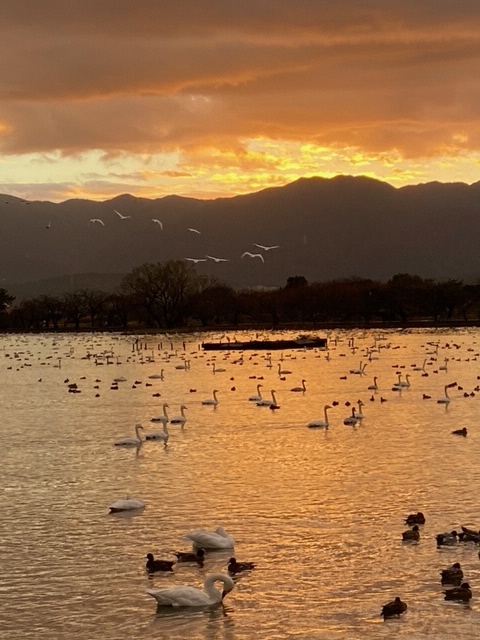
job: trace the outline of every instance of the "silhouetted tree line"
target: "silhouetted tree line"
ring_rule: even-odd
[[[14,304],[14,298],[4,289],[0,289],[0,321],[3,329],[22,330],[126,330],[134,328],[170,328],[192,326],[203,327],[219,325],[237,326],[241,325],[276,326],[289,324],[316,325],[342,323],[366,325],[381,322],[406,323],[417,320],[435,323],[441,321],[458,320],[469,322],[480,320],[480,284],[465,284],[459,280],[436,281],[404,273],[397,274],[385,283],[368,279],[356,278],[310,283],[301,275],[290,276],[284,287],[273,290],[235,290],[215,279],[199,275],[193,266],[180,261],[141,265],[125,276],[118,290],[112,293],[89,289],[82,289],[59,296],[43,295]]]

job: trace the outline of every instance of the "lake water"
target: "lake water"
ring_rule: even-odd
[[[285,639],[428,638],[480,638],[480,559],[473,543],[437,549],[435,534],[468,525],[480,529],[480,330],[330,332],[328,351],[289,351],[272,353],[272,367],[263,352],[222,352],[201,352],[201,340],[218,340],[221,335],[149,336],[147,350],[133,351],[133,337],[105,335],[0,336],[0,509],[0,638],[11,639],[135,640],[152,638],[226,640],[257,638]],[[256,569],[237,577],[235,588],[217,609],[159,611],[145,589],[189,585],[200,588],[206,575],[225,570],[232,551],[208,553],[204,567],[177,563],[172,574],[145,574],[145,553],[173,560],[172,550],[191,550],[184,536],[191,528],[212,531],[221,524],[234,538],[236,560],[256,562]],[[119,437],[133,435],[135,422],[159,430],[149,419],[160,414],[165,401],[172,416],[187,405],[185,427],[171,426],[169,443],[145,442],[139,449],[120,449],[113,444]],[[445,602],[438,572],[458,560],[475,594],[469,605]],[[419,544],[403,544],[404,517],[420,510],[427,516]],[[145,511],[136,515],[109,514],[109,504],[128,495],[146,501]],[[385,621],[379,615],[383,604],[398,595],[409,604],[404,617]],[[275,388],[280,409],[272,411],[247,400],[261,382],[265,396]],[[342,424],[359,398],[364,402],[362,423],[354,428]],[[323,418],[323,405],[330,403],[328,431],[307,429],[307,422]],[[392,391],[398,372],[410,375],[410,388]],[[448,405],[437,404],[447,384],[453,384]],[[200,404],[218,389],[218,407]],[[463,426],[469,430],[466,439],[450,433]],[[306,393],[289,391],[306,379]],[[176,369],[184,358],[190,360],[189,370]],[[75,382],[82,393],[69,393],[67,385]],[[117,376],[125,378],[114,391],[110,385]],[[349,372],[360,368],[366,362],[364,376]],[[164,380],[148,378],[164,369]],[[292,374],[278,375],[278,363]],[[367,390],[377,376],[378,391]],[[213,361],[226,371],[213,373]]]

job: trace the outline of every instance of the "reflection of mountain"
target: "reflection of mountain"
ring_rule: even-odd
[[[384,183],[366,178],[339,177],[332,179],[301,179],[284,187],[269,189],[249,195],[205,201],[173,196],[155,200],[147,200],[125,195],[103,202],[72,200],[59,204],[44,202],[26,202],[11,196],[1,196],[0,277],[3,286],[15,293],[14,283],[22,283],[63,276],[74,284],[78,274],[122,274],[143,263],[210,255],[230,258],[228,263],[200,262],[196,267],[198,272],[216,276],[235,287],[284,285],[290,275],[304,275],[310,282],[355,276],[386,280],[396,273],[404,272],[437,279],[457,278],[469,280],[480,276],[477,257],[480,234],[480,182],[473,185],[433,183],[396,189]],[[247,257],[239,259],[245,251],[259,252],[254,243],[281,247],[264,253],[265,264]],[[88,222],[93,218],[103,219],[105,226]],[[120,220],[114,209],[132,218]],[[201,234],[190,232],[189,227],[199,229]],[[163,230],[152,218],[162,221]]]

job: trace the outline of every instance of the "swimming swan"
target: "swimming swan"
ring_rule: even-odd
[[[185,415],[184,410],[188,408],[186,406],[182,404],[180,408],[181,415],[170,419],[170,423],[173,424],[183,424],[185,423],[187,419]]]
[[[227,594],[234,588],[235,584],[233,580],[227,574],[217,573],[208,576],[205,580],[203,590],[194,587],[186,586],[158,590],[152,589],[147,589],[146,593],[156,599],[159,606],[183,607],[202,607],[215,605],[219,605]],[[215,582],[222,582],[224,587],[222,592],[215,588]]]
[[[217,396],[218,390],[214,390],[213,393],[213,398],[207,399],[202,401],[202,405],[211,405],[215,406],[218,405],[219,402]]]
[[[251,396],[247,399],[250,401],[258,402],[263,400],[262,395],[260,389],[263,385],[262,384],[258,384],[257,387],[257,395]]]
[[[209,532],[202,530],[195,530],[188,533],[184,538],[191,540],[194,546],[198,548],[209,549],[229,549],[233,548],[235,543],[233,538],[226,533],[223,527],[219,527],[213,532]]]
[[[141,499],[127,498],[118,500],[112,504],[109,508],[111,513],[115,513],[123,511],[138,509],[142,509],[145,507],[145,503]]]
[[[114,446],[123,446],[128,447],[137,446],[135,447],[141,446],[143,441],[138,431],[143,428],[141,424],[137,423],[135,427],[136,438],[130,437],[125,437],[115,441]]]
[[[328,409],[329,409],[333,408],[329,405],[325,405],[324,408],[324,419],[323,421],[319,420],[313,421],[309,423],[308,423],[307,427],[310,428],[323,428],[328,429],[329,425],[329,423],[327,413]]]
[[[167,423],[169,422],[169,418],[166,409],[170,406],[166,403],[164,403],[163,406],[163,415],[161,416],[155,417],[151,419],[151,422],[158,423]]]
[[[301,382],[303,386],[299,387],[295,387],[290,390],[292,392],[301,392],[303,393],[307,391],[305,383],[306,382],[303,378]]]
[[[145,440],[151,440],[162,441],[167,444],[169,437],[169,433],[166,421],[164,422],[162,431],[158,431],[147,433],[145,436]]]

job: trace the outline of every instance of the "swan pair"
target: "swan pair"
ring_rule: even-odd
[[[204,590],[189,586],[181,586],[169,589],[163,589],[159,590],[151,589],[147,589],[146,593],[157,600],[158,606],[181,607],[205,607],[209,606],[220,605],[227,594],[234,588],[235,584],[231,577],[225,574],[219,573],[215,573],[207,577],[204,582]],[[214,587],[216,582],[223,582],[223,590],[220,591]]]

